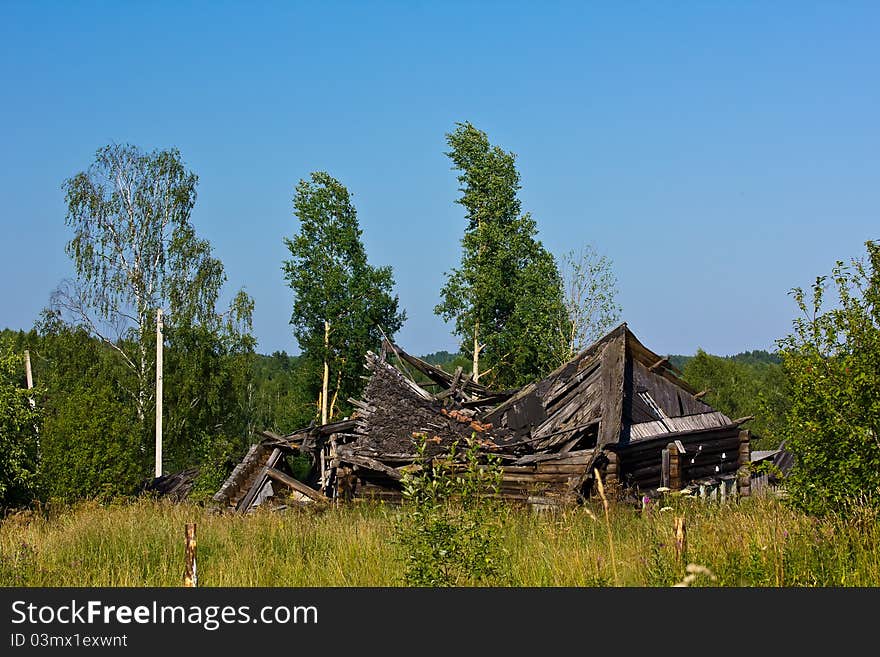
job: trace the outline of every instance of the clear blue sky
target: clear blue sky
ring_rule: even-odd
[[[446,271],[457,263],[464,221],[443,139],[457,121],[469,120],[518,157],[524,209],[534,213],[544,244],[556,254],[588,242],[614,261],[625,319],[643,342],[660,353],[693,353],[698,347],[721,354],[771,346],[788,331],[796,310],[786,291],[829,271],[835,260],[863,255],[863,241],[880,237],[880,2],[863,2],[393,2],[141,2],[0,2],[0,278],[3,282],[0,327],[30,328],[58,282],[73,271],[66,256],[62,180],[89,166],[96,149],[109,142],[131,142],[147,150],[176,146],[201,180],[193,222],[226,265],[228,297],[242,285],[256,300],[255,327],[260,351],[297,350],[289,328],[291,294],[282,277],[283,239],[297,229],[291,202],[294,184],[314,170],[327,170],[353,192],[370,261],[394,267],[400,301],[410,317],[397,339],[413,353],[456,348],[448,327],[432,313]]]

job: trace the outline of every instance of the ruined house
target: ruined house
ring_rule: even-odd
[[[379,355],[368,351],[365,364],[371,375],[360,400],[349,400],[356,409],[351,418],[278,436],[264,433],[265,440],[254,445],[213,498],[221,507],[244,511],[283,492],[290,500],[306,502],[371,498],[394,501],[401,498],[401,478],[417,461],[414,437],[426,440],[428,458],[445,453],[453,443],[477,443],[481,453],[495,455],[502,465],[501,497],[540,506],[573,503],[591,496],[597,471],[607,486],[638,494],[664,487],[671,489],[722,482],[726,490],[748,495],[749,432],[740,428],[748,418],[733,420],[709,406],[680,377],[668,360],[642,345],[626,324],[622,324],[543,379],[516,390],[492,391],[457,371],[450,374],[404,352],[387,341]],[[293,453],[309,454],[314,468],[305,482],[293,478],[284,456]]]

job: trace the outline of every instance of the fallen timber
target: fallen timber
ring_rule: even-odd
[[[415,468],[430,467],[434,459],[447,457],[454,445],[460,459],[467,446],[475,446],[482,468],[491,459],[500,464],[501,476],[497,496],[542,507],[575,503],[593,495],[595,471],[611,489],[638,496],[665,487],[673,490],[733,480],[739,483],[738,494],[747,495],[750,433],[740,426],[751,418],[732,420],[703,401],[703,395],[682,381],[668,359],[647,349],[623,323],[543,379],[515,390],[494,391],[476,382],[459,368],[451,374],[411,355],[386,339],[379,354],[367,352],[364,363],[369,375],[361,399],[349,399],[354,410],[350,419],[304,428],[284,436],[264,432],[262,442],[255,444],[213,498],[221,507],[244,513],[268,499],[284,497],[301,504],[322,504],[361,499],[400,501],[405,474]],[[282,455],[307,454],[313,466],[305,481],[296,480]],[[424,441],[424,455],[418,455],[415,441]]]

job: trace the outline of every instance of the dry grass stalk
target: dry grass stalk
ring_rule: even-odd
[[[603,483],[602,478],[598,470],[594,468],[594,473],[596,477],[598,490],[603,504],[605,515],[606,525],[612,570],[614,577],[615,586],[620,586],[616,563],[616,558],[615,554],[613,536],[611,526],[608,500],[606,496]]]

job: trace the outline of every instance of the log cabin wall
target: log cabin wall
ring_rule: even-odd
[[[662,454],[670,442],[679,441],[686,451],[678,454],[681,483],[682,487],[702,478],[718,477],[736,474],[741,465],[741,439],[739,427],[734,424],[705,431],[665,433],[653,438],[607,447],[617,455],[619,477],[623,485],[636,488],[643,491],[662,486]]]

